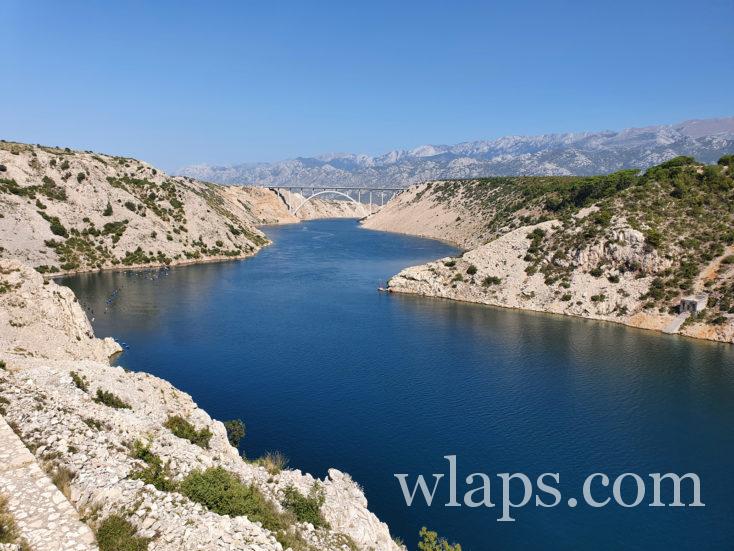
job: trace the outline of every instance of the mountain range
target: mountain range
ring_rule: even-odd
[[[547,134],[535,136],[507,136],[493,140],[466,142],[453,145],[425,145],[409,150],[396,150],[377,156],[354,154],[329,154],[316,157],[302,157],[277,162],[236,164],[231,166],[191,165],[180,170],[178,174],[216,183],[257,185],[270,187],[287,185],[308,186],[402,187],[426,180],[514,175],[587,175],[608,173],[627,168],[644,169],[679,155],[688,155],[707,163],[714,162],[724,154],[734,152],[734,117],[692,120],[672,125],[662,125],[611,131]]]

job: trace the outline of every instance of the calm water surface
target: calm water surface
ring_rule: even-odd
[[[465,550],[506,549],[733,549],[734,542],[734,347],[655,334],[610,324],[419,298],[378,294],[375,287],[401,268],[451,254],[456,250],[439,242],[359,229],[355,221],[318,221],[266,230],[275,243],[247,261],[173,268],[167,276],[154,279],[158,272],[92,274],[63,279],[89,308],[97,335],[110,335],[131,345],[119,362],[130,369],[150,372],[186,391],[216,419],[242,418],[248,427],[242,450],[251,458],[273,449],[288,455],[291,465],[321,476],[332,466],[352,474],[364,487],[371,509],[413,548],[419,528],[424,524],[463,544]],[[436,506],[406,506],[393,473],[447,473],[447,454],[458,455],[460,479],[472,472],[560,473],[564,504],[552,509],[529,507],[515,511],[515,523],[499,523],[499,509],[442,508],[448,497],[447,486],[439,487]],[[584,476],[599,471],[615,476],[625,472],[696,472],[701,476],[703,508],[569,508],[565,499],[580,496]],[[501,500],[500,479],[492,480],[492,500]],[[105,302],[115,289],[121,289],[109,306]]]

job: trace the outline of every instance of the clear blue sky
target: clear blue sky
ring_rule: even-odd
[[[171,171],[186,164],[273,160],[337,151],[376,153],[428,143],[450,143],[505,135],[620,128],[734,114],[734,0],[587,1],[379,1],[207,2],[151,1],[125,2],[0,0],[0,103],[0,138],[59,145],[140,157]]]

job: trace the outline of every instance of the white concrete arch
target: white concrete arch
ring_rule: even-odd
[[[312,199],[321,195],[328,194],[332,194],[341,196],[360,206],[364,215],[366,216],[369,214],[363,203],[360,202],[348,195],[339,191],[333,190],[324,190],[311,195],[307,198],[292,212],[294,215],[307,203]]]

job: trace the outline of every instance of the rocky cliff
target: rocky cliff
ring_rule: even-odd
[[[182,177],[172,177],[144,162],[128,158],[36,145],[0,142],[0,258],[17,258],[45,273],[62,273],[126,267],[179,264],[240,258],[252,255],[269,241],[255,225],[270,223],[289,223],[314,218],[360,216],[359,207],[347,202],[313,199],[294,217],[278,193],[265,188],[225,187]]]
[[[644,172],[626,171],[598,177],[528,177],[430,182],[411,188],[364,222],[365,227],[448,239],[468,249],[463,255],[404,270],[388,282],[392,291],[608,320],[634,326],[729,342],[734,341],[734,201],[733,156],[724,156],[717,165],[704,166],[689,158],[677,158]],[[703,294],[705,309],[688,317],[678,315],[681,298],[693,294]]]
[[[296,470],[278,469],[261,462],[244,460],[229,442],[224,425],[197,407],[191,397],[160,379],[144,373],[133,373],[109,365],[106,357],[120,349],[112,339],[96,340],[85,316],[70,291],[44,279],[38,273],[16,261],[0,260],[0,405],[3,415],[46,471],[50,473],[84,521],[96,530],[110,517],[120,517],[133,525],[136,537],[148,540],[149,550],[220,549],[279,550],[286,548],[305,551],[361,549],[381,551],[401,549],[391,539],[388,528],[369,511],[363,491],[348,475],[332,469],[323,481]],[[222,514],[220,501],[207,499],[223,489],[218,485],[190,488],[207,473],[226,478],[237,492],[226,494],[231,501],[247,500],[247,514]],[[302,517],[304,508],[293,507],[293,500],[312,505],[311,516]],[[189,427],[188,435],[170,423],[175,418],[179,426]]]

